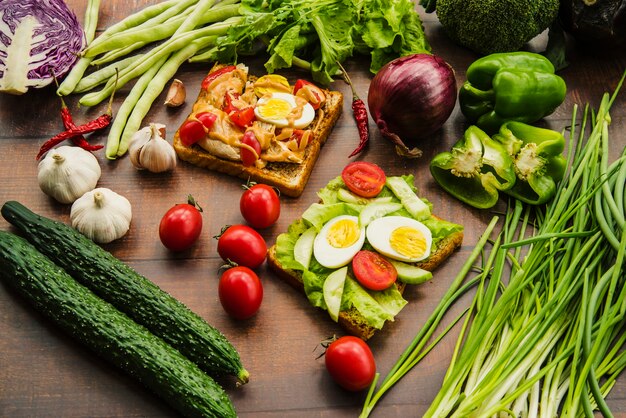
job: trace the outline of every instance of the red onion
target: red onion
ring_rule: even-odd
[[[410,148],[415,142],[428,136],[440,129],[452,112],[456,103],[457,93],[456,82],[453,69],[446,61],[439,57],[429,54],[416,54],[398,58],[383,66],[373,79],[369,87],[368,104],[370,113],[384,137],[392,141],[396,146],[398,154],[413,158],[421,156],[421,151],[417,148]]]

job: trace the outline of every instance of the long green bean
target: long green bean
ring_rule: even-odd
[[[87,4],[84,21],[83,29],[87,46],[91,44],[95,37],[96,30],[98,22],[99,9],[100,5],[100,0],[89,0]]]
[[[95,71],[81,79],[74,89],[73,93],[82,93],[93,89],[99,85],[105,83],[123,69],[135,61],[143,58],[143,54],[137,54],[118,61],[113,64]]]

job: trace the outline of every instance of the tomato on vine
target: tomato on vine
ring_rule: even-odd
[[[262,229],[272,226],[278,219],[280,215],[280,202],[278,194],[274,188],[264,184],[252,184],[251,186],[245,185],[245,190],[240,199],[240,210],[243,217],[253,228]]]
[[[168,210],[160,221],[159,230],[159,236],[161,241],[165,247],[172,251],[183,251],[191,247],[199,238],[202,228],[203,222],[201,213],[202,209],[197,203],[191,195],[189,195],[187,204],[177,204]]]

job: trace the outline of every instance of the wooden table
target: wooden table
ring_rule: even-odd
[[[125,238],[104,247],[166,290],[223,332],[236,345],[251,376],[250,383],[239,389],[228,378],[222,381],[241,417],[328,417],[357,416],[365,394],[348,393],[336,387],[325,370],[320,341],[342,331],[323,312],[308,305],[304,297],[276,278],[265,266],[259,270],[265,294],[260,312],[248,321],[234,321],[225,314],[217,298],[218,269],[222,263],[213,238],[225,224],[243,223],[238,206],[242,181],[180,163],[173,173],[157,175],[135,170],[127,157],[111,162],[97,152],[103,171],[100,184],[128,197],[133,207],[132,228]],[[65,335],[4,285],[0,285],[0,417],[155,417],[176,416],[176,412],[129,377],[105,363]],[[358,159],[377,163],[391,175],[414,173],[419,192],[433,203],[437,215],[465,225],[465,240],[462,248],[435,272],[434,280],[406,291],[409,304],[398,317],[369,342],[380,372],[385,374],[420,328],[474,246],[493,213],[467,207],[442,192],[428,172],[428,162],[436,153],[449,149],[467,126],[457,106],[442,130],[423,143],[424,157],[412,161],[398,158],[372,124],[371,146]],[[38,213],[67,223],[70,207],[55,203],[37,188],[35,155],[42,142],[62,129],[59,113],[60,103],[51,87],[19,96],[0,95],[0,202],[17,199]],[[341,172],[359,139],[350,108],[350,90],[342,81],[331,86],[347,95],[343,113],[324,149],[302,197],[282,199],[282,213],[277,225],[261,232],[269,244],[316,199],[316,191]],[[569,89],[566,101],[547,121],[547,126],[560,130],[569,123],[574,103],[597,105],[603,92],[612,91],[626,66],[625,54],[596,57],[573,51],[570,66],[562,72]],[[451,336],[389,392],[376,409],[374,417],[421,416],[437,392],[456,340]],[[184,201],[191,192],[203,206],[205,226],[199,242],[190,251],[175,255],[167,251],[157,238],[160,218],[173,204]],[[188,87],[188,101],[181,109],[167,109],[159,98],[144,121],[166,123],[169,141],[188,113],[208,66],[184,66],[177,75]],[[420,7],[432,49],[455,68],[458,87],[465,80],[465,69],[477,56],[447,39],[434,15],[425,15]],[[99,29],[105,28],[155,0],[104,1],[101,6]],[[614,105],[611,136],[615,156],[626,144],[626,101],[623,97]],[[368,62],[357,58],[346,63],[361,97],[366,98],[371,76],[364,71]],[[617,416],[626,416],[626,380],[620,379],[608,399]],[[78,123],[103,113],[105,105],[90,109],[77,107],[77,97],[67,99]],[[263,58],[243,58],[253,73],[261,74]],[[82,22],[84,1],[67,0]],[[305,74],[289,71],[284,73],[292,80]],[[541,49],[545,36],[529,46]],[[96,135],[95,142],[105,142],[106,133]],[[0,229],[12,229],[0,218]],[[115,100],[116,108],[122,101],[121,93]]]

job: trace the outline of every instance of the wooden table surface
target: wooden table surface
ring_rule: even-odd
[[[132,226],[126,237],[104,247],[173,295],[220,330],[234,343],[251,375],[250,383],[238,389],[230,379],[221,380],[241,417],[327,417],[358,416],[365,393],[349,393],[338,388],[326,373],[319,343],[330,335],[342,335],[342,330],[321,311],[310,306],[302,295],[278,279],[264,266],[258,270],[264,286],[264,301],[256,317],[246,321],[233,321],[223,311],[217,296],[220,260],[213,237],[224,225],[244,222],[238,208],[242,181],[180,163],[173,173],[157,175],[135,170],[127,157],[111,162],[96,152],[103,170],[99,186],[107,187],[129,198],[133,208]],[[105,363],[64,334],[6,286],[0,284],[0,417],[176,417],[173,409],[129,377]],[[467,126],[457,106],[442,130],[423,143],[424,157],[409,161],[397,157],[372,123],[371,146],[356,159],[378,163],[389,175],[414,174],[420,193],[432,202],[437,215],[465,225],[465,238],[462,248],[435,272],[433,280],[405,292],[409,303],[396,319],[369,341],[380,371],[384,376],[433,310],[491,218],[492,211],[471,209],[442,192],[428,172],[428,162],[437,153],[450,148]],[[58,204],[42,193],[37,184],[35,155],[42,142],[62,129],[59,113],[60,103],[51,87],[20,96],[0,95],[0,203],[15,199],[41,214],[67,223],[70,206]],[[305,208],[317,200],[316,191],[341,172],[359,139],[350,108],[350,90],[342,81],[331,86],[346,95],[344,111],[322,152],[304,193],[298,198],[281,197],[282,211],[278,224],[261,232],[269,246]],[[571,65],[561,72],[569,88],[565,102],[544,124],[560,131],[569,123],[574,103],[597,105],[604,91],[612,91],[626,66],[624,52],[597,57],[572,49]],[[384,397],[372,416],[421,416],[438,390],[455,342],[453,334]],[[191,192],[204,208],[204,228],[199,242],[189,251],[174,255],[164,248],[158,238],[158,221],[169,207],[184,200]],[[167,109],[159,98],[144,121],[166,123],[169,141],[189,112],[208,66],[186,64],[177,75],[188,88],[188,102],[179,109]],[[465,79],[465,69],[478,56],[448,41],[434,15],[426,15],[419,6],[433,51],[454,67],[459,88]],[[104,29],[130,13],[156,1],[152,0],[102,1],[99,28]],[[626,144],[626,100],[623,95],[614,106],[611,134],[615,156]],[[346,65],[361,96],[365,99],[371,77],[365,70],[368,62],[353,58]],[[608,399],[617,416],[626,416],[626,379],[621,377]],[[78,108],[76,96],[67,100],[77,122],[85,121],[102,113],[106,107]],[[262,74],[263,57],[241,59],[255,74]],[[85,4],[82,0],[66,1],[82,22]],[[289,70],[283,73],[292,80],[308,75]],[[531,43],[529,49],[541,49],[545,36]],[[103,144],[107,135],[103,133],[91,138]],[[1,218],[0,229],[12,230]],[[114,112],[122,99],[122,93],[115,100]]]

